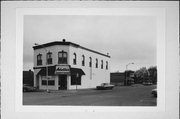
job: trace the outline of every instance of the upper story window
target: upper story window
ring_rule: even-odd
[[[106,69],[108,69],[108,61],[106,61]]]
[[[61,51],[62,52],[58,52],[58,64],[67,64],[67,52]]]
[[[96,57],[96,68],[98,68],[98,59]]]
[[[37,57],[37,65],[42,65],[42,54],[38,54]]]
[[[93,58],[89,57],[89,67],[92,67],[92,59]]]
[[[73,55],[73,63],[75,66],[77,62],[76,61],[77,57],[75,52]]]
[[[52,64],[52,52],[48,52],[47,55],[47,64]]]
[[[103,69],[103,60],[101,60],[101,69]]]
[[[82,55],[82,66],[85,66],[85,57],[86,56]]]

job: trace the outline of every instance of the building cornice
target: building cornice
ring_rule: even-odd
[[[40,45],[34,46],[33,47],[34,50],[43,48],[51,46],[58,45],[72,46],[74,47],[83,49],[97,54],[110,58],[110,56],[106,54],[101,53],[94,50],[89,49],[79,45],[71,42],[61,41],[56,41],[52,42]]]

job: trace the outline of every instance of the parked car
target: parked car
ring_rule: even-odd
[[[36,88],[28,84],[23,84],[23,92],[32,92],[36,90]]]
[[[157,89],[152,89],[152,92],[151,93],[155,96],[153,97],[157,97]]]
[[[115,86],[108,83],[103,83],[99,86],[96,86],[96,89],[100,90],[113,89],[114,87]]]

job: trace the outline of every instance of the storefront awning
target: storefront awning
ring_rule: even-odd
[[[55,74],[55,66],[49,66],[48,69],[48,75],[51,76]],[[41,69],[38,73],[37,75],[46,76],[47,69],[45,68],[47,67],[45,67],[41,68]]]
[[[71,75],[78,75],[76,74],[81,75],[85,75],[84,71],[82,69],[78,68],[71,68],[70,71],[71,71]]]
[[[48,69],[48,76],[56,75],[65,74],[77,75],[77,74],[81,76],[81,75],[85,75],[84,71],[82,69],[78,68],[70,68],[70,66],[69,65],[65,66],[61,66],[57,65],[59,66],[49,66]],[[45,68],[47,67],[42,67],[40,71],[39,71],[37,75],[46,76],[47,69]]]

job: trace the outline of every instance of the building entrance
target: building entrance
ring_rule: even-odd
[[[67,88],[67,75],[59,75],[59,79],[58,83],[59,87],[59,90],[66,90]]]

